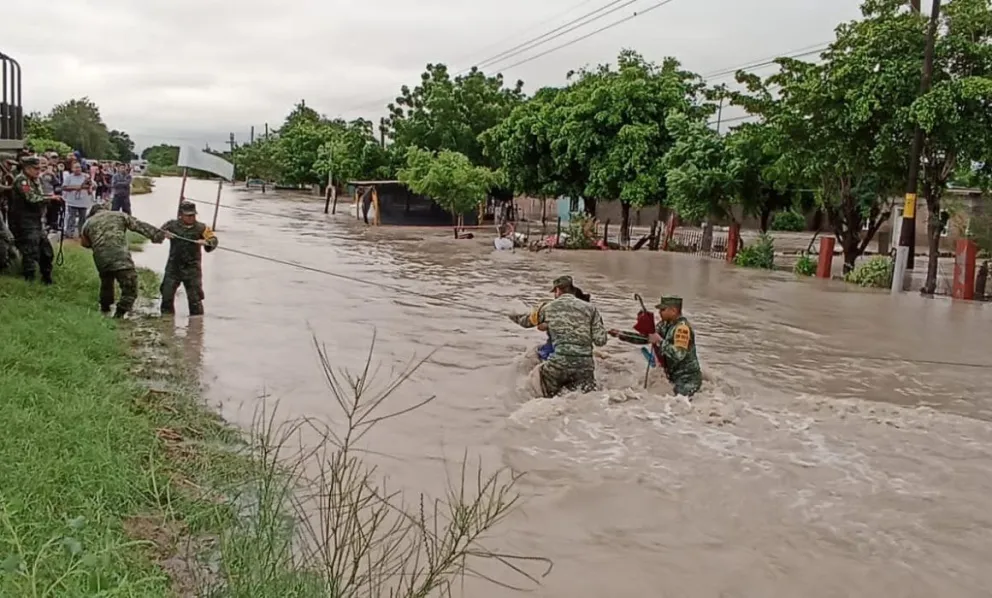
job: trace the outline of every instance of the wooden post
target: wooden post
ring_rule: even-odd
[[[180,205],[185,198],[184,194],[188,176],[188,169],[184,167],[179,198]]]
[[[331,191],[333,200],[331,212],[332,216],[336,214],[337,194],[337,190],[336,186],[332,186]]]
[[[380,226],[381,222],[380,204],[377,189],[373,188],[372,191],[372,200],[374,212],[374,226]]]
[[[661,249],[667,251],[675,232],[678,222],[677,214],[674,211],[670,213],[667,225],[666,225],[664,241]]]
[[[216,194],[215,208],[212,221],[212,228],[216,231],[218,215],[223,185],[223,177],[218,180],[217,196]]]

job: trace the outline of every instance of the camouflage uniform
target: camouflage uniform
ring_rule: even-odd
[[[23,277],[30,282],[35,279],[36,272],[40,269],[42,281],[47,284],[51,284],[54,258],[54,251],[44,231],[42,220],[46,211],[47,199],[42,193],[39,181],[21,173],[13,181],[9,211],[9,228],[15,239],[15,244],[21,256]],[[35,157],[22,158],[22,167],[38,167],[40,161]]]
[[[544,396],[552,397],[564,390],[594,391],[596,385],[593,346],[604,346],[607,341],[607,333],[597,308],[571,294],[566,293],[551,301],[540,304],[527,314],[511,315],[510,319],[522,327],[529,328],[545,324],[554,347],[554,354],[540,365],[540,381]],[[554,289],[571,283],[571,277],[560,277],[555,280]]]
[[[202,287],[201,248],[195,241],[202,240],[207,243],[203,248],[209,253],[218,247],[218,240],[209,226],[199,221],[187,226],[179,218],[163,224],[162,230],[176,237],[170,243],[170,250],[161,286],[162,301],[161,310],[163,314],[174,313],[174,296],[181,283],[186,291],[190,315],[196,316],[204,313],[202,301],[205,297]],[[183,202],[180,207],[180,214],[196,214],[195,203]]]
[[[111,306],[115,301],[115,282],[121,287],[121,295],[116,308],[115,317],[120,318],[132,309],[138,294],[138,275],[128,247],[127,231],[134,231],[157,243],[164,242],[165,234],[153,226],[124,213],[108,211],[101,203],[92,207],[81,231],[81,241],[83,246],[92,248],[94,262],[100,277],[100,308],[104,313],[109,312]]]
[[[672,384],[676,394],[690,397],[700,390],[702,382],[702,374],[696,351],[694,331],[686,318],[682,315],[670,322],[660,321],[656,327],[657,334],[662,338],[661,351],[664,358],[664,367],[667,378]],[[649,340],[638,333],[625,331],[618,334],[620,340],[634,344],[648,344]],[[673,296],[663,296],[656,307],[660,309],[668,307],[682,307],[682,298]]]
[[[4,220],[0,217],[0,272],[4,272],[16,259],[15,244],[15,240]]]

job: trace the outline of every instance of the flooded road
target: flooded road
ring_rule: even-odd
[[[394,485],[437,495],[462,454],[526,473],[520,483],[521,506],[487,541],[490,548],[551,558],[556,567],[534,594],[547,598],[881,596],[950,598],[988,596],[992,581],[992,507],[992,373],[987,369],[926,364],[885,358],[988,363],[987,306],[863,292],[829,280],[796,282],[792,274],[747,272],[706,258],[643,252],[494,253],[486,240],[456,241],[447,232],[416,229],[368,229],[347,215],[324,216],[318,202],[298,202],[225,188],[222,203],[242,209],[221,209],[217,229],[221,245],[434,296],[436,301],[219,250],[205,257],[206,316],[190,335],[208,397],[230,421],[248,426],[259,403],[276,403],[285,416],[336,416],[310,337],[317,335],[338,367],[361,369],[376,331],[375,361],[383,384],[413,358],[438,351],[396,394],[400,407],[436,394],[434,403],[377,428],[371,441]],[[611,340],[597,365],[604,390],[550,400],[532,399],[521,389],[530,364],[525,354],[543,338],[484,310],[520,309],[547,295],[552,278],[569,273],[601,309],[608,327],[629,328],[637,309],[631,295],[681,294],[698,335],[698,351],[708,381],[692,405],[673,397],[662,379],[642,390],[643,361],[633,348]],[[133,199],[135,215],[156,224],[175,214],[179,179],[158,179],[155,194]],[[496,598],[516,594],[508,589],[472,581],[466,596]],[[217,184],[191,180],[187,195],[211,202]],[[136,256],[140,264],[162,268],[165,248],[151,247]],[[213,208],[200,204],[201,220],[209,223]]]

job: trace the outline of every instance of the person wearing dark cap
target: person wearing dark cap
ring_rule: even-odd
[[[660,348],[660,352],[663,357],[663,365],[667,378],[672,384],[676,394],[691,398],[701,388],[702,374],[697,355],[694,330],[682,312],[683,301],[681,297],[670,295],[662,296],[656,307],[659,311],[660,318],[656,328],[656,333],[646,336],[630,331],[609,330],[609,334],[625,342],[642,345],[650,344]]]
[[[28,281],[34,281],[39,269],[43,283],[51,285],[54,257],[54,251],[44,231],[42,220],[45,213],[48,199],[42,191],[39,179],[41,172],[41,160],[35,156],[28,156],[20,159],[21,173],[14,178],[11,193],[11,199],[8,215],[10,232],[14,235],[16,247],[21,256],[23,277]]]
[[[544,397],[552,397],[565,390],[580,390],[586,393],[596,388],[593,346],[604,346],[608,339],[601,315],[595,306],[577,296],[571,276],[560,276],[553,281],[552,290],[555,298],[551,301],[540,304],[529,313],[509,315],[511,321],[525,328],[535,327],[547,331],[554,346],[554,353],[537,367],[540,389]]]
[[[178,218],[165,223],[161,228],[170,240],[170,250],[160,289],[162,294],[161,309],[162,314],[174,314],[174,298],[180,284],[185,288],[190,316],[204,315],[203,302],[205,295],[202,288],[202,249],[209,253],[218,247],[218,240],[209,226],[196,220],[197,211],[195,204],[189,201],[180,202]]]

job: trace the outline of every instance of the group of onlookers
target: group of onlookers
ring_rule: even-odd
[[[61,198],[61,202],[55,201],[49,204],[46,216],[46,226],[51,231],[63,231],[68,238],[77,238],[90,208],[96,203],[110,202],[113,210],[131,214],[130,198],[132,178],[130,165],[116,162],[87,161],[75,153],[62,157],[54,153],[40,155],[42,172],[40,181],[43,193],[50,197]]]

